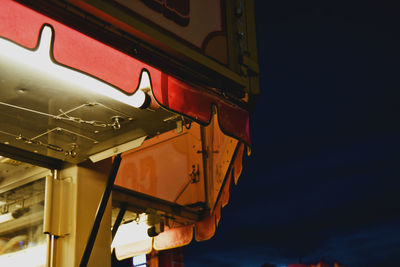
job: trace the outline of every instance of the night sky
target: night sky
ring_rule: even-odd
[[[324,258],[331,266],[334,259],[350,267],[389,266],[400,266],[400,118],[398,93],[400,34],[398,9],[381,1],[279,1],[258,1],[256,7],[261,93],[258,104],[251,118],[253,148],[252,155],[244,160],[244,170],[238,184],[231,192],[230,204],[222,210],[222,219],[214,237],[208,241],[198,243],[194,241],[184,249],[185,267],[207,266],[259,266],[267,262],[282,266],[298,262],[300,257],[303,263],[314,263]]]

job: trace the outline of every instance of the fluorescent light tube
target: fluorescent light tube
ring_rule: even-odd
[[[93,155],[89,156],[90,160],[94,163],[110,157],[119,154],[135,148],[141,146],[147,136],[144,136],[137,139],[131,141],[112,148],[106,150]]]
[[[44,26],[40,35],[38,48],[33,51],[24,48],[8,40],[0,38],[0,57],[32,68],[40,71],[49,76],[74,85],[78,88],[100,94],[136,108],[140,108],[144,106],[149,97],[142,89],[149,88],[150,84],[150,79],[147,73],[143,72],[141,79],[141,83],[138,90],[130,96],[105,83],[90,76],[57,64],[53,62],[50,56],[52,52],[51,49],[51,44],[53,33],[51,26]]]

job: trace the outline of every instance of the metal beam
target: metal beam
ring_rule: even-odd
[[[127,209],[132,210],[136,212],[145,212],[147,208],[153,209],[164,212],[168,216],[174,218],[175,220],[192,223],[198,221],[202,218],[203,211],[198,211],[178,204],[154,197],[115,186],[113,190],[113,201],[117,206],[119,202],[120,203],[127,203]]]
[[[46,168],[51,169],[60,169],[64,163],[60,160],[34,153],[18,148],[3,144],[0,143],[0,155],[13,159],[23,162],[32,164],[37,166]]]

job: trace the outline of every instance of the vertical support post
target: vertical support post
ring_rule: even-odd
[[[46,234],[47,248],[46,263],[46,267],[52,267],[52,246],[51,246],[52,244],[51,239],[52,239],[50,234]]]
[[[53,190],[54,180],[58,179],[58,170],[54,169],[51,176],[46,177],[45,200],[45,204],[44,221],[43,230],[46,235],[47,233],[47,248],[46,267],[54,267],[55,251],[55,243],[56,237],[52,230],[52,226],[51,219],[54,215],[52,211],[53,199]]]

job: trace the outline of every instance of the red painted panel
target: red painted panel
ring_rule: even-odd
[[[36,13],[36,15],[31,15],[32,11],[14,2],[7,0],[0,0],[0,36],[13,41],[27,48],[32,49],[36,47],[39,34],[40,28],[43,23],[44,16]]]
[[[217,106],[218,110],[220,129],[226,134],[241,140],[248,145],[251,145],[249,125],[249,116],[248,111],[237,106],[234,106],[221,98],[208,92],[199,90],[175,78],[169,76],[163,79],[162,86],[158,88],[154,86],[153,91],[154,95],[158,102],[163,106],[179,113],[184,114],[204,124],[208,124],[211,120],[212,112],[212,106]]]
[[[233,106],[232,105],[222,101],[219,101],[218,109],[219,113],[219,122],[221,130],[225,133],[239,139],[243,141],[248,145],[251,145],[250,135],[249,120],[249,112],[239,107]]]

